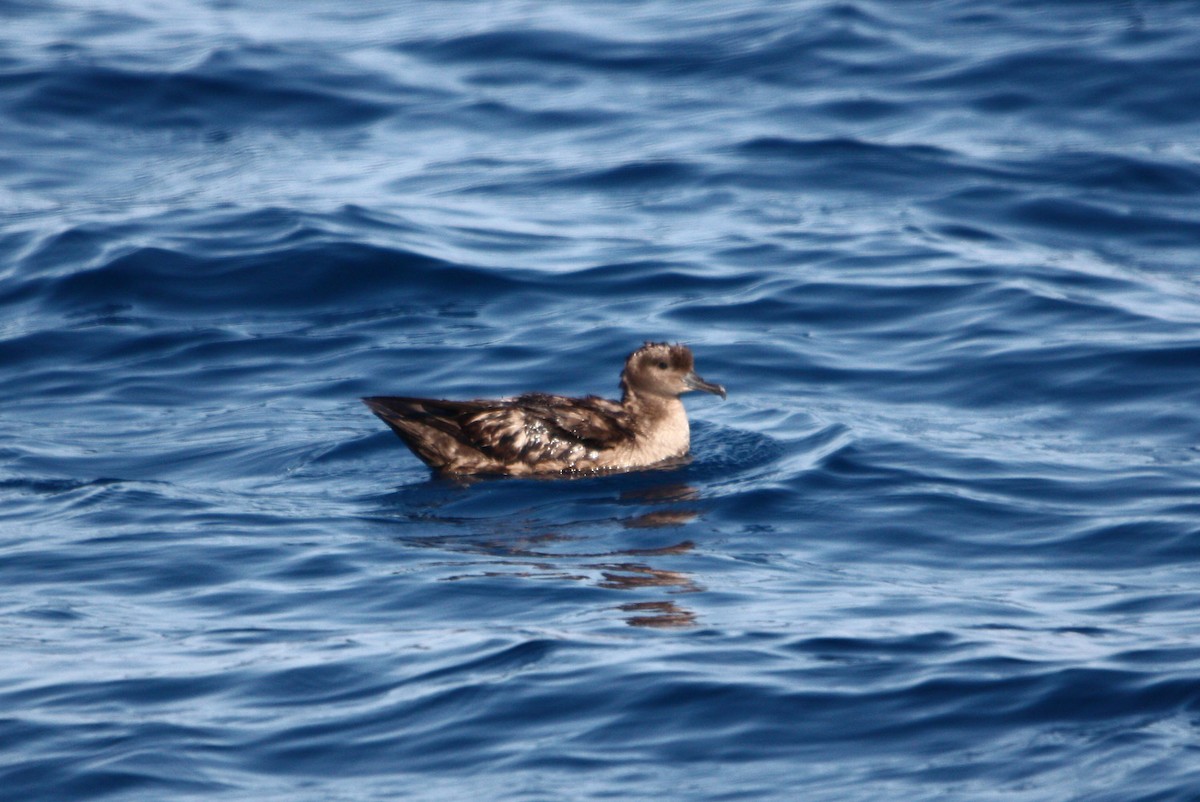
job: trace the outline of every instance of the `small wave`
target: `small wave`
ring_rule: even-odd
[[[1012,221],[1056,232],[1066,232],[1074,234],[1131,237],[1148,246],[1193,247],[1200,243],[1200,223],[1183,217],[1171,217],[1143,210],[1117,210],[1104,205],[1076,199],[1056,198],[1037,198],[1020,202],[1007,210],[1007,216]]]
[[[203,127],[216,115],[227,126],[274,124],[290,127],[298,125],[332,128],[363,125],[388,115],[388,105],[355,96],[345,78],[321,71],[308,61],[285,68],[284,63],[273,63],[270,69],[238,64],[244,54],[222,58],[216,55],[197,67],[178,72],[154,72],[99,65],[64,67],[10,76],[9,82],[25,89],[15,110],[32,118],[59,117],[75,128],[83,120],[124,126],[135,120],[138,127]]]
[[[479,298],[491,298],[522,286],[520,280],[506,274],[449,263],[414,251],[375,247],[353,242],[327,242],[284,247],[234,260],[199,257],[186,252],[159,248],[140,248],[96,267],[41,283],[44,302],[63,312],[100,303],[134,304],[140,309],[186,314],[275,309],[294,310],[337,306],[356,299],[374,304],[387,297],[410,308],[418,308],[422,298],[434,309],[451,289],[461,301],[463,289],[468,289]]]
[[[562,186],[607,190],[650,189],[665,186],[672,186],[695,181],[701,173],[695,165],[679,161],[664,160],[627,163],[614,167],[569,177],[560,182]]]
[[[706,69],[721,61],[708,44],[673,41],[670,52],[666,52],[656,43],[639,44],[605,39],[595,35],[573,31],[540,29],[536,30],[500,30],[436,40],[413,40],[398,46],[402,51],[440,60],[473,64],[501,61],[527,61],[561,68],[570,67],[601,71],[628,71],[676,74]]]
[[[920,144],[896,145],[869,142],[852,138],[838,138],[806,140],[783,137],[760,137],[739,143],[736,152],[745,162],[737,172],[736,182],[753,186],[776,187],[795,185],[830,188],[847,188],[878,187],[880,181],[907,181],[919,176],[927,176],[932,172],[943,176],[942,181],[979,173],[981,168],[971,166],[946,149]]]

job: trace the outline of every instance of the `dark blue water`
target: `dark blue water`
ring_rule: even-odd
[[[687,799],[692,800],[1193,800],[1200,795],[1200,4],[1193,2],[475,2],[73,2],[6,0],[0,11],[0,789],[11,800]],[[730,399],[691,398],[694,462],[679,470],[570,481],[437,481],[357,399],[374,393],[470,397],[531,391],[614,394],[622,358],[645,339],[688,341],[704,377],[728,386]]]

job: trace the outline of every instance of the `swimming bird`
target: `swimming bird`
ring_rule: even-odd
[[[380,396],[361,399],[423,462],[439,473],[464,475],[485,474],[517,476],[594,473],[645,468],[686,457],[690,446],[690,427],[680,396],[694,389],[726,397],[725,387],[704,380],[695,373],[693,353],[685,345],[648,342],[628,356],[620,380],[622,395],[620,402],[593,396],[573,398],[536,392],[498,400],[447,401],[423,398]]]

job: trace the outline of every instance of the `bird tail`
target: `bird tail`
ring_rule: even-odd
[[[441,470],[453,461],[460,460],[466,451],[476,452],[466,441],[458,417],[464,410],[464,403],[405,397],[378,396],[362,398],[363,402],[394,431],[397,436],[424,462],[435,470]]]

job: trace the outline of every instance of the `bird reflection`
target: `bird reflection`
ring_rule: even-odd
[[[646,513],[621,520],[621,525],[628,529],[635,529],[658,528],[683,525],[695,519],[699,513],[691,510],[666,510]]]
[[[653,568],[643,563],[618,563],[593,566],[601,570],[602,581],[597,584],[602,588],[624,590],[651,587],[671,587],[678,588],[680,592],[696,592],[702,589],[686,574],[681,572]]]
[[[680,607],[671,601],[661,601],[659,602],[640,602],[621,605],[619,609],[625,612],[636,614],[626,619],[627,623],[633,626],[660,628],[679,628],[693,626],[696,620],[696,613]]]
[[[646,488],[622,491],[619,497],[621,501],[626,502],[661,503],[687,501],[694,501],[700,498],[699,491],[693,486],[683,483],[672,483]]]
[[[550,522],[536,517],[506,518],[503,532],[464,540],[461,535],[406,538],[412,545],[485,555],[489,558],[479,563],[482,570],[443,577],[446,582],[482,577],[507,576],[589,582],[606,590],[643,593],[658,590],[674,595],[703,592],[704,588],[687,572],[655,566],[656,559],[687,554],[697,547],[687,538],[662,546],[601,551],[572,550],[571,546],[594,540],[597,534],[583,531],[605,521]],[[692,486],[676,483],[623,491],[616,498],[618,504],[661,507],[605,520],[627,530],[669,529],[687,526],[700,517],[698,509],[682,505],[699,500],[699,492]],[[630,626],[660,628],[694,627],[698,615],[672,599],[623,603],[617,606]],[[477,519],[433,514],[428,510],[405,516],[426,526],[434,521],[452,525],[457,529],[481,522]],[[500,558],[509,570],[499,569],[496,558]]]

